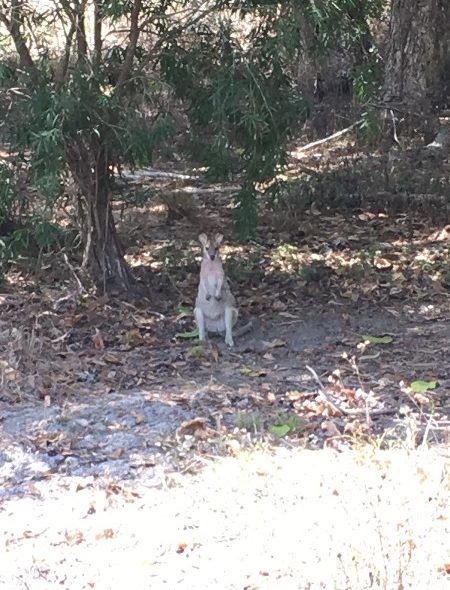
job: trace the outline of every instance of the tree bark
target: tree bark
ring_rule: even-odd
[[[132,65],[135,54],[140,31],[139,24],[139,18],[142,6],[142,0],[135,0],[132,9],[130,17],[130,27],[129,40],[125,55],[124,63],[119,74],[116,90],[121,93],[125,84],[129,80]]]
[[[443,68],[448,55],[448,36],[450,32],[450,9],[448,0],[392,0],[388,53],[385,68],[384,93],[384,101],[398,101],[421,110],[427,110],[442,99],[442,80]]]
[[[136,283],[124,258],[124,252],[117,235],[115,223],[110,204],[109,172],[108,167],[107,148],[94,136],[79,140],[67,148],[67,160],[72,173],[80,191],[79,208],[79,216],[84,248],[83,265],[87,270],[96,287],[104,293],[115,294],[133,291]]]
[[[17,53],[19,57],[21,66],[28,74],[34,86],[38,86],[40,78],[38,70],[32,58],[21,29],[23,23],[22,0],[12,0],[11,4],[10,19],[2,12],[0,12],[0,20],[7,28],[15,45]]]
[[[97,76],[100,69],[103,39],[102,38],[102,24],[101,5],[100,0],[95,0],[94,7],[94,47],[93,66],[94,72]]]

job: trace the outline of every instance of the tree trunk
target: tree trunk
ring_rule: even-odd
[[[95,136],[88,139],[80,139],[69,147],[67,151],[67,157],[70,168],[80,192],[78,207],[82,238],[84,246],[83,267],[87,269],[91,278],[98,289],[105,293],[116,294],[132,291],[136,283],[124,258],[124,252],[117,235],[114,218],[111,210],[110,201],[109,176],[107,150]]]
[[[392,0],[388,51],[385,68],[384,89],[384,101],[388,103],[392,101],[398,102],[419,116],[414,118],[414,128],[422,130],[426,145],[433,140],[439,125],[438,118],[439,107],[447,100],[449,88],[445,73],[448,62],[448,36],[450,32],[450,3],[446,0]]]
[[[425,112],[442,100],[442,76],[448,53],[447,40],[450,30],[450,9],[448,0],[392,0],[388,53],[385,66],[384,97],[386,101],[399,101]]]

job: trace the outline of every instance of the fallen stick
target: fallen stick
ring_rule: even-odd
[[[292,156],[293,154],[294,158],[296,154],[302,153],[312,148],[323,144],[329,142],[342,136],[349,132],[358,125],[362,123],[364,119],[360,119],[352,124],[348,127],[337,132],[327,137],[315,141],[305,145],[292,152]]]

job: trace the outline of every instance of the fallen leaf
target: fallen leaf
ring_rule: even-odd
[[[98,328],[95,328],[95,333],[92,337],[93,345],[94,343],[94,348],[97,350],[104,350],[105,346],[103,338]]]
[[[382,336],[375,336],[364,334],[366,335],[361,335],[361,340],[364,342],[368,342],[372,344],[388,344],[393,342],[393,337],[388,335]]]
[[[265,376],[267,373],[267,371],[263,369],[256,367],[252,367],[244,366],[240,368],[241,375],[242,374],[246,376],[253,377]]]
[[[145,417],[141,414],[137,412],[131,412],[131,415],[134,417],[136,425],[138,425],[144,422],[145,422]]]
[[[186,354],[186,358],[199,358],[203,356],[204,356],[205,352],[204,346],[202,344],[198,344],[200,345],[193,346],[188,350]]]
[[[206,419],[202,417],[197,417],[193,419],[183,422],[176,431],[176,436],[193,436],[199,439],[204,439],[213,435],[217,433],[213,429],[208,427]]]
[[[373,220],[376,216],[375,214],[368,212],[363,212],[365,213],[358,214],[358,219],[362,221],[368,221]]]
[[[425,393],[429,390],[433,390],[434,388],[435,390],[438,385],[438,381],[433,381],[418,380],[411,382],[410,386],[413,391],[417,393]]]
[[[278,300],[277,300],[272,303],[272,309],[275,311],[282,311],[286,310],[286,304]]]
[[[331,420],[324,420],[322,424],[322,428],[328,435],[333,436],[341,436],[341,433],[335,423]]]
[[[231,456],[235,456],[238,454],[241,449],[241,446],[238,440],[235,439],[231,439],[226,441],[226,447]]]
[[[384,270],[392,268],[392,262],[382,257],[375,257],[374,260],[374,265],[377,269]]]
[[[111,364],[122,364],[124,363],[124,359],[119,357],[119,356],[109,352],[108,352],[103,356],[103,360]]]
[[[402,272],[398,271],[394,271],[392,274],[392,281],[396,283],[397,284],[401,285],[406,281],[406,277],[405,276]]]
[[[131,346],[135,346],[141,344],[143,339],[140,333],[139,329],[135,328],[129,330],[121,336],[121,342],[126,345]]]
[[[198,337],[198,329],[194,329],[194,330],[175,334],[175,338],[184,339],[193,339]]]
[[[114,533],[113,529],[109,528],[106,528],[95,536],[96,541],[97,540],[106,539],[110,539],[114,537]]]
[[[113,459],[118,459],[123,456],[124,450],[124,449],[120,447],[118,447],[111,452],[110,457]]]
[[[282,424],[280,425],[273,425],[269,426],[268,431],[272,434],[278,438],[282,438],[283,437],[291,430],[290,426],[286,424]]]
[[[305,397],[305,393],[297,390],[290,390],[286,392],[286,398],[291,401],[297,401],[304,398]]]
[[[220,353],[218,348],[216,347],[218,346],[213,346],[211,350],[211,355],[213,359],[213,361],[217,363],[219,360]]]
[[[80,544],[85,541],[84,540],[83,532],[79,531],[68,531],[67,528],[64,534],[66,541],[69,545],[76,545]]]
[[[266,348],[271,349],[286,346],[286,342],[283,340],[279,338],[275,338],[275,339],[269,342],[263,341],[263,344]]]

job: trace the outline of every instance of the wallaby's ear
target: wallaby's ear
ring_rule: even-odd
[[[218,232],[215,236],[215,242],[216,246],[218,246],[222,243],[223,239],[223,235],[219,233]]]
[[[201,233],[198,237],[199,240],[201,244],[202,244],[205,248],[208,242],[208,238],[206,234],[205,233]]]

